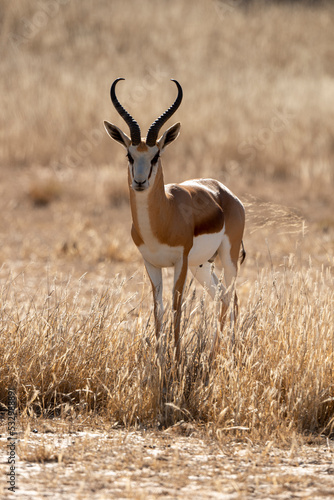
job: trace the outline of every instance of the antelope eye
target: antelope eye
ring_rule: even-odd
[[[159,150],[151,161],[151,165],[152,165],[156,164],[158,160],[160,155],[160,151]]]
[[[127,155],[126,155],[130,163],[133,164],[134,162],[134,160],[130,153],[128,151]]]

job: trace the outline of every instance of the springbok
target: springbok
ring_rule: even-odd
[[[159,131],[168,119],[176,112],[182,100],[183,92],[180,84],[174,80],[178,90],[177,98],[170,108],[161,115],[149,128],[146,138],[142,138],[139,125],[118,101],[115,91],[116,84],[125,78],[118,78],[112,84],[110,94],[112,102],[116,110],[129,126],[130,137],[115,125],[104,120],[105,129],[110,137],[126,148],[128,161],[128,179],[132,217],[132,239],[142,255],[152,285],[156,336],[158,341],[162,323],[163,311],[162,293],[163,289],[162,276],[162,267],[174,267],[173,307],[175,349],[177,360],[180,356],[180,326],[182,299],[188,268],[213,299],[218,291],[221,303],[220,322],[222,328],[231,298],[235,299],[230,316],[232,323],[238,312],[237,298],[234,285],[237,276],[239,256],[241,251],[241,264],[246,256],[242,242],[245,220],[244,207],[237,197],[219,181],[211,179],[196,179],[176,184],[165,185],[161,159],[164,149],[178,137],[181,123],[176,123],[165,131],[158,140]],[[211,266],[218,255],[224,270],[225,288],[219,281]],[[213,353],[216,347],[218,336],[215,334]]]

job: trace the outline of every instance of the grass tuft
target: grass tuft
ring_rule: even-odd
[[[15,304],[4,299],[1,307],[0,326],[3,333],[0,355],[4,361],[0,369],[1,385],[0,399],[5,402],[7,387],[15,387],[21,414],[71,417],[96,413],[125,426],[137,425],[167,427],[182,421],[210,423],[225,432],[244,433],[253,438],[277,437],[298,432],[333,432],[334,392],[333,364],[334,358],[333,277],[330,271],[320,273],[311,268],[299,271],[287,267],[283,273],[263,272],[251,289],[247,305],[242,311],[236,334],[235,345],[231,344],[231,333],[227,327],[222,337],[220,352],[213,366],[209,366],[208,359],[215,326],[214,305],[207,306],[195,293],[190,294],[184,306],[182,347],[183,357],[179,365],[175,363],[170,313],[166,315],[158,356],[149,311],[137,309],[129,314],[124,297],[124,282],[117,278],[107,290],[93,297],[89,309],[83,310],[80,305],[80,292],[70,299],[66,288],[47,295],[40,292],[29,304]],[[3,299],[11,295],[11,284],[6,284],[1,291]]]

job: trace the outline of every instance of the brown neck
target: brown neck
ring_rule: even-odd
[[[160,159],[159,160],[158,169],[155,177],[154,182],[148,194],[149,207],[156,212],[159,208],[164,209],[167,202],[166,193],[165,195],[164,178],[162,163]]]
[[[159,221],[160,217],[166,212],[166,204],[168,203],[165,192],[164,185],[164,179],[161,160],[159,160],[157,172],[153,184],[145,191],[141,192],[137,192],[132,189],[130,175],[128,172],[128,178],[130,198],[130,202],[133,224],[138,236],[143,240],[143,235],[141,235],[139,220],[138,213],[140,211],[145,211],[148,215],[151,227],[155,226],[154,221]]]

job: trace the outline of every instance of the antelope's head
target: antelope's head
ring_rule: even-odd
[[[119,102],[116,96],[115,91],[116,84],[124,78],[118,78],[113,83],[111,87],[110,94],[112,102],[116,110],[125,121],[129,127],[130,133],[130,138],[120,128],[104,120],[104,125],[107,132],[110,137],[124,146],[127,151],[128,164],[131,183],[131,187],[136,191],[143,191],[149,188],[154,182],[159,162],[160,156],[166,146],[172,142],[178,137],[180,129],[180,123],[175,124],[166,130],[162,136],[158,139],[158,135],[161,128],[165,123],[175,112],[181,104],[183,93],[180,85],[175,79],[174,81],[178,89],[178,95],[173,105],[158,118],[151,126],[148,131],[146,138],[141,138],[141,132],[138,124]]]

